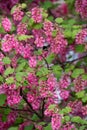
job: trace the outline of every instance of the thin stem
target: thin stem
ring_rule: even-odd
[[[50,69],[49,65],[47,61],[44,57],[43,55],[42,57],[46,64],[48,69]]]
[[[45,98],[43,99],[42,108],[42,118],[44,118],[44,110],[45,102]]]
[[[14,111],[18,111],[29,112],[29,110],[20,109],[16,108],[8,107],[10,106],[4,107],[6,106],[0,106],[1,109],[10,109]]]
[[[5,56],[6,56],[5,52],[2,52],[4,51],[0,49],[0,52]]]
[[[71,64],[76,61],[81,60],[86,57],[87,57],[87,53],[86,55],[78,58],[71,61],[68,61],[64,63],[66,64],[68,63]]]
[[[42,119],[41,115],[40,115],[32,108],[31,104],[30,104],[25,96],[22,91],[22,88],[20,88],[20,94],[24,100],[28,105],[31,111],[32,112],[36,114],[40,119]]]

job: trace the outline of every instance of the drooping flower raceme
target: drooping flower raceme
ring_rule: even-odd
[[[2,21],[2,25],[5,31],[7,32],[11,31],[12,25],[10,20],[6,17],[7,18],[3,18]]]
[[[82,18],[87,18],[87,9],[86,11],[87,5],[87,1],[85,0],[76,0],[75,5],[77,13],[78,12],[79,12]]]

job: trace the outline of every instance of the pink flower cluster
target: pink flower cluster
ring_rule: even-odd
[[[45,42],[45,39],[42,37],[37,36],[35,40],[35,45],[38,47],[43,47]]]
[[[70,106],[72,110],[71,113],[72,115],[77,116],[83,117],[84,115],[84,111],[83,110],[85,109],[85,105],[83,108],[82,103],[83,102],[76,100],[74,101],[70,101],[68,104],[69,108]]]
[[[59,88],[64,89],[68,88],[68,85],[69,87],[71,80],[70,82],[70,77],[67,75],[63,75],[60,80],[58,84]]]
[[[53,16],[58,17],[63,17],[68,15],[68,11],[69,13],[67,2],[66,4],[64,0],[64,3],[60,4],[59,6],[53,9],[51,9],[51,14],[52,12]]]
[[[47,80],[47,84],[49,92],[50,91],[54,91],[57,86],[57,80],[53,75],[49,75],[48,79]]]
[[[87,81],[82,79],[82,77],[80,75],[79,77],[74,79],[74,86],[75,92],[79,92],[85,89],[87,85]]]
[[[12,24],[11,24],[10,20],[6,17],[7,18],[3,18],[2,21],[2,25],[5,31],[7,32],[11,31]]]
[[[52,129],[55,130],[59,130],[61,126],[61,116],[57,114],[53,114],[51,119]]]
[[[12,14],[13,16],[13,20],[19,22],[17,21],[21,21],[24,15],[24,14],[23,10],[22,12],[20,8],[16,8]]]
[[[65,51],[67,44],[68,44],[66,39],[64,38],[63,34],[59,33],[58,32],[55,38],[54,38],[51,44],[51,50],[52,52],[57,54],[61,54],[61,52]]]
[[[25,23],[19,23],[17,26],[17,33],[18,35],[22,35],[27,33],[27,27]]]
[[[9,90],[7,93],[7,104],[10,106],[12,106],[19,103],[21,101],[21,97],[17,91],[15,90]]]
[[[52,32],[54,28],[53,25],[53,23],[49,21],[45,21],[43,24],[43,26],[46,36],[52,36]]]
[[[33,86],[37,86],[38,84],[38,80],[35,74],[31,73],[29,73],[28,78],[29,85],[32,87]]]
[[[13,35],[7,34],[3,37],[2,48],[2,50],[5,52],[10,52],[12,49],[17,47],[18,46],[18,42],[15,38],[13,33]]]
[[[69,91],[67,90],[61,90],[60,95],[63,100],[69,99],[67,98],[71,95],[69,95]]]
[[[80,12],[81,17],[83,18],[87,18],[87,9],[86,11],[87,5],[87,1],[85,0],[76,0],[75,4],[76,10],[79,14]]]
[[[42,22],[42,10],[40,8],[36,7],[31,10],[31,15],[33,19],[36,23],[38,23]]]
[[[76,39],[75,40],[76,44],[85,44],[83,43],[87,42],[86,37],[87,39],[87,29],[85,29],[81,30],[76,36]]]
[[[38,110],[40,106],[40,101],[36,95],[34,94],[32,94],[28,93],[27,95],[27,99],[29,103],[31,103],[32,106],[34,110]]]
[[[36,57],[32,56],[31,58],[30,56],[29,62],[29,66],[32,68],[36,67],[37,63]]]

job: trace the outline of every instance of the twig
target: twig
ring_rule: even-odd
[[[22,91],[22,88],[20,88],[20,94],[24,100],[28,105],[31,111],[32,112],[36,114],[41,120],[42,118],[42,116],[37,113],[32,107],[31,104],[30,104],[25,96]]]
[[[78,58],[71,61],[68,61],[64,63],[64,65],[68,63],[71,64],[76,61],[81,60],[86,57],[87,57],[87,53],[86,55]]]
[[[50,69],[49,65],[47,61],[44,57],[43,55],[42,57],[46,64],[48,69]]]
[[[42,108],[42,118],[44,118],[44,110],[45,102],[45,98],[43,99]]]
[[[5,52],[2,52],[4,51],[0,49],[0,52],[5,56],[6,56]]]
[[[6,106],[0,106],[1,109],[10,109],[14,111],[18,111],[29,112],[29,110],[20,109],[16,108],[8,107],[10,106],[4,107]]]

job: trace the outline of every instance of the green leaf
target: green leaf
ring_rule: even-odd
[[[44,26],[43,25],[42,23],[37,23],[39,24],[34,24],[33,28],[36,29],[40,29]]]
[[[44,11],[42,13],[43,18],[47,18],[48,17],[48,13]]]
[[[31,27],[32,27],[34,23],[34,19],[32,18],[30,18],[29,21],[28,26]]]
[[[27,67],[26,72],[34,72],[34,69],[28,66],[28,69]]]
[[[36,56],[37,55],[41,55],[42,53],[42,49],[40,49],[34,52]]]
[[[54,21],[54,17],[53,16],[49,16],[48,19],[50,21]]]
[[[87,102],[87,94],[82,97],[82,102],[85,103]]]
[[[4,80],[2,76],[0,74],[0,82],[4,82],[2,81]]]
[[[69,25],[71,26],[75,24],[76,23],[75,19],[69,19],[68,22]]]
[[[53,67],[52,65],[53,72],[57,78],[58,79],[61,77],[62,73],[62,69],[60,65],[54,65]]]
[[[75,38],[78,32],[79,34],[80,30],[81,29],[74,29],[72,32],[72,38]]]
[[[35,114],[33,114],[32,120],[36,121],[39,120],[38,116]]]
[[[56,37],[57,33],[57,30],[53,30],[52,32],[52,36],[55,37]]]
[[[72,33],[71,29],[65,29],[64,34],[65,37],[67,38],[71,38],[72,37]]]
[[[22,19],[22,23],[24,23],[28,21],[29,19],[29,17],[25,15],[24,16]]]
[[[86,130],[86,126],[82,126],[78,128],[80,129],[78,130]]]
[[[71,118],[71,122],[80,123],[81,123],[82,119],[78,116],[73,117]]]
[[[81,29],[81,25],[73,25],[73,29]]]
[[[39,68],[41,69],[37,71],[36,75],[40,77],[44,75],[46,75],[50,72],[49,71],[47,68],[43,67],[41,68]]]
[[[11,62],[10,58],[8,57],[4,57],[2,61],[4,64],[10,64]]]
[[[78,52],[80,53],[84,52],[85,48],[85,46],[83,45],[76,45],[75,49],[77,53]]]
[[[17,5],[13,6],[11,10],[11,13],[12,15],[17,7]]]
[[[51,53],[51,54],[47,56],[46,61],[47,59],[48,64],[52,63],[53,59],[54,61],[55,55],[56,54]]]
[[[67,114],[71,112],[71,108],[69,107],[65,107],[64,109],[60,110],[60,114]]]
[[[6,83],[9,84],[15,83],[14,82],[14,77],[10,77],[6,79]]]
[[[85,91],[81,91],[76,93],[77,98],[83,98],[85,95]]]
[[[18,117],[15,122],[14,124],[17,126],[18,125],[22,123],[23,123],[23,118],[19,117]]]
[[[18,106],[19,109],[23,109],[24,108],[24,104],[25,102],[22,98]],[[27,90],[27,92],[28,92],[28,91]],[[22,117],[22,119],[23,119],[23,118]]]
[[[28,126],[25,126],[24,130],[32,130],[33,129],[33,125],[32,124]]]
[[[23,86],[27,86],[28,85],[28,81],[26,80],[24,80],[23,85]]]
[[[71,76],[74,78],[76,78],[82,74],[84,73],[84,69],[80,69],[82,68],[78,69],[74,69],[74,70]]]
[[[45,125],[47,123],[44,122],[40,122],[39,125]]]
[[[25,41],[25,40],[33,38],[33,35],[20,35],[19,37],[18,35],[18,40],[21,41]]]
[[[4,75],[7,76],[10,74],[13,74],[14,73],[14,69],[10,67],[9,67],[5,70]]]
[[[63,22],[63,18],[57,18],[56,17],[55,22],[59,24]]]
[[[11,112],[11,109],[7,108],[9,109],[4,109],[4,114],[7,115]]]
[[[83,74],[82,77],[83,80],[87,80],[87,74]]]
[[[44,127],[44,130],[52,130],[51,124],[49,122],[48,126]]]
[[[64,118],[65,122],[69,122],[70,120],[70,116],[64,116]]]
[[[74,69],[75,67],[75,65],[67,65],[65,69],[66,74],[67,73]]]
[[[57,106],[55,104],[51,104],[48,108],[50,110],[55,110],[53,109]]]
[[[86,124],[87,126],[87,120],[83,119],[81,119],[81,124],[84,125]]]
[[[52,2],[48,1],[44,2],[44,4],[43,2],[42,7],[47,10],[48,9],[52,7],[53,6]]]
[[[27,6],[26,3],[22,3],[21,7],[23,8],[21,9],[26,9]]]
[[[0,94],[0,106],[1,106],[5,103],[6,97],[6,95],[4,94]]]
[[[24,63],[19,64],[17,68],[16,67],[16,72],[22,71],[24,68],[26,64],[26,62],[22,62]]]
[[[15,76],[17,81],[21,82],[22,80],[23,82],[23,77],[27,75],[26,74],[25,72],[17,72]]]
[[[2,119],[3,122],[6,122],[7,120],[7,115],[3,114]]]
[[[0,22],[0,33],[5,33],[5,31]]]
[[[7,130],[18,130],[18,127],[12,127]]]

